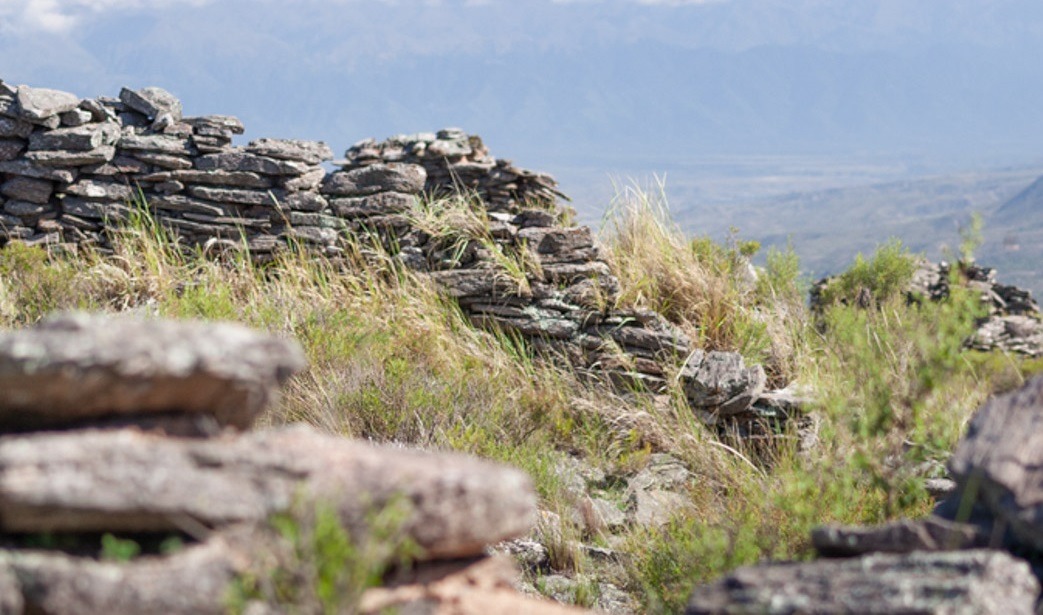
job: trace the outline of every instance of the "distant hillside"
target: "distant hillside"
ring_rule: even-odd
[[[924,252],[933,259],[944,258],[959,246],[961,228],[965,227],[974,211],[984,215],[984,243],[977,252],[979,263],[998,269],[1000,281],[1026,287],[1038,297],[1043,295],[1043,182],[1039,168],[942,175],[868,185],[804,191],[740,202],[705,204],[696,195],[699,186],[683,184],[675,174],[669,190],[675,215],[688,232],[723,237],[735,226],[743,238],[760,239],[765,248],[792,243],[808,273],[817,276],[845,270],[857,252],[868,253],[890,237],[898,237],[913,250]]]
[[[994,212],[992,219],[1003,224],[1017,224],[1021,225],[1026,222],[1030,222],[1039,218],[1043,209],[1043,175],[1021,192],[1005,203]]]

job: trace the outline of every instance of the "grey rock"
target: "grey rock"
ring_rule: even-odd
[[[15,138],[2,138],[0,141],[0,161],[8,161],[16,159],[26,148],[26,143],[24,140]]]
[[[100,176],[131,175],[138,175],[146,173],[150,170],[149,164],[136,158],[124,155],[116,155],[113,159],[104,163],[82,167],[79,171],[82,173]]]
[[[526,569],[532,571],[544,570],[548,569],[550,561],[548,550],[544,545],[534,540],[516,539],[499,543],[492,547],[493,552],[509,555]]]
[[[115,148],[111,146],[102,146],[93,150],[87,151],[50,151],[44,150],[27,152],[24,158],[42,165],[61,167],[82,166],[107,162],[115,156]]]
[[[339,196],[364,196],[378,192],[388,191],[410,194],[418,194],[423,190],[427,175],[423,167],[417,165],[392,163],[393,164],[376,164],[347,171],[340,171],[327,175],[322,184],[321,192],[326,195]]]
[[[300,161],[311,165],[315,165],[333,158],[333,153],[329,146],[323,142],[288,139],[279,139],[263,138],[251,142],[244,148],[247,152],[278,159]]]
[[[142,136],[131,134],[125,134],[119,139],[118,147],[127,150],[140,151],[179,156],[192,156],[195,152],[189,140],[167,135],[150,135]]]
[[[226,612],[226,603],[232,584],[239,575],[251,572],[250,561],[258,559],[260,548],[219,535],[168,556],[143,558],[129,562],[109,562],[52,552],[0,552],[0,570],[8,571],[20,581],[19,594],[30,613],[75,613],[85,615],[134,615],[142,613],[165,613],[173,615],[208,614],[219,615]],[[2,610],[6,613],[19,613],[23,611]]]
[[[991,544],[990,528],[964,523],[959,523],[935,516],[916,520],[903,520],[873,527],[859,527],[827,526],[815,528],[812,532],[812,544],[821,555],[832,557],[846,557],[876,552],[897,553],[907,553],[915,551],[944,551],[1001,546]]]
[[[215,170],[202,171],[198,170],[173,170],[145,175],[139,179],[145,182],[158,182],[174,180],[189,184],[198,184],[237,188],[269,188],[273,185],[271,180],[255,173]]]
[[[68,184],[72,182],[75,176],[73,171],[62,169],[58,169],[46,166],[36,164],[28,160],[17,160],[0,162],[0,173],[51,180]]]
[[[396,192],[382,192],[368,196],[349,198],[334,198],[329,201],[331,209],[339,216],[346,218],[363,218],[373,216],[379,216],[407,212],[416,206],[417,199],[415,195]]]
[[[0,429],[26,429],[71,424],[103,416],[175,412],[213,415],[220,423],[242,428],[249,426],[273,395],[277,386],[305,365],[302,351],[295,343],[259,333],[235,324],[165,321],[129,316],[91,316],[84,314],[69,314],[48,318],[34,328],[0,334]]]
[[[25,218],[34,218],[48,212],[54,211],[53,207],[47,204],[43,204],[19,200],[7,200],[3,206],[3,211],[8,214]]]
[[[280,186],[289,191],[313,191],[318,189],[326,175],[325,169],[319,167],[308,171],[302,175],[294,176],[286,176],[280,179]]]
[[[0,137],[9,138],[14,137],[23,139],[28,138],[32,132],[34,127],[31,123],[7,117],[0,116]]]
[[[1040,436],[1043,432],[1043,376],[1036,376],[1019,390],[991,399],[979,410],[970,423],[967,433],[957,446],[949,462],[951,474],[959,486],[954,498],[965,498],[982,504],[996,519],[1008,525],[1019,542],[1038,550],[1043,550],[1043,496],[1040,491],[1043,480],[1043,448],[1040,444]]]
[[[701,351],[697,351],[689,357],[680,375],[687,398],[693,406],[715,413],[723,417],[738,414],[750,408],[763,391],[766,380],[766,374],[761,366],[746,367],[743,358],[737,353],[714,351],[705,354]]]
[[[209,154],[195,159],[195,167],[200,170],[216,170],[258,173],[277,176],[286,175],[300,175],[309,171],[309,167],[304,163],[287,160],[279,160],[242,151],[232,151],[221,153]]]
[[[1018,315],[994,316],[985,321],[972,336],[968,341],[968,345],[973,348],[985,351],[996,349],[1000,349],[1033,357],[1043,356],[1043,321],[1031,316]]]
[[[21,614],[25,612],[25,601],[23,597],[21,584],[17,576],[17,572],[0,559],[0,613],[9,614]],[[0,552],[0,557],[2,557],[2,552]]]
[[[319,194],[312,192],[295,192],[283,196],[279,202],[281,207],[293,211],[316,212],[322,211],[327,209],[329,205],[327,201]]]
[[[0,185],[0,193],[11,199],[18,199],[34,203],[43,204],[47,204],[53,191],[53,183],[45,180],[16,176]]]
[[[590,499],[591,510],[593,514],[596,525],[601,528],[613,531],[621,529],[625,527],[627,523],[627,517],[625,512],[618,507],[615,503],[605,499],[596,497]]]
[[[69,150],[73,152],[88,152],[104,146],[109,146],[116,142],[119,136],[119,127],[114,123],[107,122],[33,133],[30,137],[29,146],[30,151],[43,150]]]
[[[232,116],[222,115],[208,115],[208,116],[184,118],[184,122],[191,126],[196,134],[207,136],[241,135],[245,131],[244,126],[238,118]]]
[[[169,114],[173,121],[179,121],[182,117],[182,103],[169,92],[159,87],[147,87],[139,90],[122,89],[119,95],[120,100],[128,107],[144,115],[150,120],[154,120],[164,114]]]
[[[82,108],[78,108],[60,114],[60,121],[63,126],[72,127],[76,127],[81,126],[90,122],[93,120],[93,116],[91,112]],[[80,106],[82,107],[82,102]]]
[[[593,246],[593,236],[590,227],[584,226],[580,227],[533,227],[521,229],[517,235],[518,239],[525,242],[540,254],[554,255],[573,252]]]
[[[954,552],[919,552],[907,554],[876,554],[854,559],[772,564],[742,567],[716,582],[698,587],[691,596],[686,611],[687,615],[716,614],[804,613],[1005,614],[1033,614],[1040,587],[1026,562],[999,551],[974,550]]]
[[[194,197],[218,202],[251,205],[261,205],[273,207],[277,204],[277,196],[266,190],[259,190],[224,188],[205,186],[190,186],[187,190],[188,194]]]
[[[99,199],[111,201],[128,201],[134,197],[135,191],[128,184],[119,182],[103,181],[93,179],[81,178],[63,190],[69,194],[91,199]]]
[[[687,491],[693,480],[693,476],[681,462],[670,455],[658,453],[652,455],[647,466],[628,480],[627,498],[628,504],[627,511],[632,522],[642,526],[660,526],[670,521],[675,515],[689,506]]]
[[[535,513],[535,495],[529,478],[519,470],[461,455],[379,447],[324,434],[300,425],[277,430],[229,435],[214,439],[172,439],[131,429],[49,433],[0,437],[0,526],[5,531],[60,531],[91,532],[176,531],[189,519],[208,528],[240,523],[264,524],[272,514],[289,512],[292,507],[327,502],[354,536],[364,530],[367,514],[375,507],[398,503],[402,508],[402,528],[424,551],[424,558],[450,558],[482,554],[487,545],[523,535],[530,529]]]
[[[489,297],[505,290],[508,286],[498,279],[494,271],[482,269],[463,269],[431,272],[431,276],[440,287],[451,296],[456,298],[469,297]]]
[[[136,158],[148,164],[165,169],[176,170],[187,170],[192,168],[193,162],[191,157],[147,151],[132,151],[131,154]]]
[[[16,109],[19,117],[34,123],[38,123],[59,114],[77,108],[81,100],[73,94],[56,90],[40,88],[33,88],[23,85],[18,87],[16,95]]]
[[[119,221],[128,219],[129,209],[124,201],[100,201],[74,196],[66,196],[62,201],[63,220],[70,217],[101,221]]]

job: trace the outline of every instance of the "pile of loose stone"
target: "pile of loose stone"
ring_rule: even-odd
[[[938,505],[933,515],[923,519],[902,521],[876,527],[823,527],[812,532],[812,543],[825,559],[801,563],[776,563],[741,568],[714,583],[695,589],[687,613],[807,613],[844,612],[875,613],[961,613],[1026,614],[1038,612],[1043,554],[1043,450],[1043,377],[1037,377],[1019,390],[990,400],[980,409],[949,462],[950,470],[958,482],[958,490]]]
[[[332,158],[331,149],[322,142],[261,138],[241,147],[232,144],[232,136],[243,133],[243,125],[232,116],[184,117],[181,102],[161,88],[123,89],[118,98],[81,99],[66,92],[0,84],[0,247],[9,241],[110,250],[113,229],[140,207],[187,246],[219,251],[245,247],[254,259],[264,262],[290,243],[336,258],[351,240],[375,238],[396,251],[403,264],[427,274],[458,302],[476,325],[503,329],[569,360],[573,365],[626,387],[662,391],[671,377],[682,382],[694,412],[712,423],[785,422],[795,404],[778,404],[779,395],[765,391],[765,372],[758,366],[748,367],[737,353],[701,351],[656,312],[614,309],[619,285],[600,253],[590,228],[566,225],[553,179],[492,157],[478,138],[458,130],[364,141],[349,148],[339,170],[327,174],[321,163]],[[485,237],[465,237],[462,244],[429,234],[417,224],[421,195],[451,193],[472,190],[482,198],[474,204],[488,220]],[[504,271],[504,254],[529,263],[521,277]]]
[[[1030,291],[997,282],[995,269],[980,266],[972,262],[957,262],[955,268],[969,290],[980,293],[981,301],[987,310],[987,316],[978,323],[978,329],[966,342],[968,347],[984,351],[1000,350],[1035,357],[1043,356],[1043,316]],[[926,300],[939,301],[949,298],[951,290],[951,276],[954,266],[944,261],[936,263],[921,258],[905,292],[910,303]],[[824,290],[836,278],[824,278],[816,283],[811,292],[811,301],[813,308],[819,304],[819,298]]]
[[[271,516],[328,507],[356,539],[367,535],[371,513],[389,505],[399,506],[402,532],[420,548],[419,564],[362,596],[362,612],[382,612],[390,608],[459,613],[500,612],[538,613],[573,612],[559,605],[523,598],[510,588],[515,575],[510,565],[483,555],[488,545],[526,534],[535,519],[535,496],[528,477],[514,469],[460,455],[384,448],[323,434],[303,425],[246,432],[281,384],[305,364],[297,344],[234,325],[165,321],[130,315],[112,316],[69,314],[49,318],[34,328],[3,333],[0,342],[0,613],[224,613],[236,579],[271,580],[282,565],[293,570],[292,549],[270,526]],[[150,552],[128,561],[99,560],[99,537],[109,534],[137,539],[146,549],[162,537],[177,537],[186,546],[172,553]],[[258,599],[246,605],[250,613],[281,613],[279,604]]]
[[[456,127],[437,132],[396,136],[381,142],[371,139],[360,141],[347,150],[344,161],[340,163],[347,170],[378,163],[394,162],[421,165],[427,173],[426,191],[433,195],[443,195],[458,192],[472,192],[481,198],[490,211],[516,213],[522,208],[541,205],[554,205],[557,200],[567,198],[557,188],[557,182],[549,175],[515,167],[510,161],[493,157],[478,136],[467,134]]]

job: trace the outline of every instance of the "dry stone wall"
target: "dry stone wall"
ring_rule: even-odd
[[[608,375],[619,384],[662,390],[678,364],[690,403],[701,417],[743,419],[785,416],[764,393],[765,374],[759,366],[747,367],[736,353],[702,352],[657,313],[614,309],[619,285],[602,256],[590,228],[566,224],[552,177],[517,168],[508,161],[492,157],[479,138],[456,129],[361,142],[351,146],[332,173],[321,166],[333,158],[332,149],[323,142],[259,138],[239,147],[231,141],[245,130],[239,119],[228,116],[185,117],[179,100],[161,88],[123,89],[117,98],[80,99],[68,92],[0,84],[0,247],[10,241],[111,251],[111,230],[141,207],[186,245],[216,251],[246,247],[253,258],[263,262],[291,242],[334,258],[344,251],[346,238],[373,234],[394,250],[405,265],[428,274],[457,300],[476,325],[498,327],[565,356],[581,369]],[[484,221],[480,230],[447,238],[417,223],[422,196],[469,195]],[[509,255],[526,265],[520,274],[508,275],[501,261]]]

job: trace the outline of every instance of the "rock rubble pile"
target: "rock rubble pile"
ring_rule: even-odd
[[[161,321],[133,316],[69,314],[49,318],[35,328],[0,334],[0,610],[5,613],[224,613],[232,585],[245,574],[257,579],[272,574],[272,558],[282,558],[271,518],[327,505],[354,538],[366,537],[372,512],[393,504],[403,511],[399,530],[419,547],[419,567],[363,601],[372,605],[370,612],[413,605],[463,604],[463,612],[573,612],[567,608],[523,598],[509,589],[514,573],[482,555],[489,545],[526,534],[535,520],[535,495],[528,477],[517,470],[463,456],[383,448],[319,433],[303,425],[246,432],[282,383],[305,365],[298,345],[235,325]],[[123,562],[98,560],[97,537],[106,534],[136,537],[143,545],[162,535],[184,541],[184,548],[169,554],[151,553]],[[275,604],[256,603],[251,612],[280,612]]]
[[[740,568],[721,580],[695,589],[687,613],[838,612],[901,613],[1036,613],[1040,600],[1039,563],[1043,554],[1043,510],[1040,486],[1043,482],[1043,451],[1038,442],[1043,431],[1043,377],[1036,377],[1019,390],[990,400],[979,410],[948,464],[959,487],[928,518],[902,521],[875,527],[825,527],[814,530],[811,541],[822,556],[834,558],[802,563],[777,563]]]
[[[996,350],[1021,354],[1031,357],[1043,357],[1043,314],[1030,291],[997,282],[995,269],[980,266],[972,262],[957,262],[955,266],[944,261],[937,263],[921,259],[917,264],[911,281],[905,290],[908,301],[912,302],[945,300],[950,296],[953,273],[957,273],[963,284],[972,291],[979,293],[987,314],[978,324],[977,330],[967,341],[967,347],[984,351]],[[837,278],[824,278],[816,283],[811,292],[812,307],[820,306],[823,292]]]
[[[113,229],[136,214],[146,214],[188,246],[215,252],[245,248],[257,261],[267,260],[291,242],[336,259],[352,239],[375,238],[394,251],[404,265],[430,276],[457,301],[477,326],[501,328],[569,360],[573,365],[626,387],[661,391],[669,378],[679,378],[695,413],[712,422],[782,421],[792,412],[792,405],[779,405],[766,390],[763,368],[746,366],[738,353],[700,351],[664,318],[654,312],[615,309],[619,283],[602,257],[590,228],[565,224],[554,179],[491,156],[479,138],[457,129],[359,142],[348,149],[337,170],[329,173],[320,165],[334,156],[324,142],[260,138],[238,147],[231,140],[245,131],[241,121],[229,116],[184,117],[181,102],[161,88],[123,89],[118,98],[83,99],[55,90],[3,85],[0,92],[0,247],[10,241],[111,251]],[[456,199],[469,214],[473,229],[451,224],[441,230],[425,226],[425,195],[452,196],[462,191],[479,199]]]

